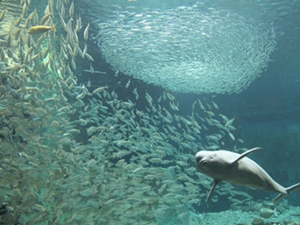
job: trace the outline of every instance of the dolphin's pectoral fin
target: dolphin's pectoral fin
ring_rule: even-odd
[[[288,194],[286,194],[280,193],[280,194],[276,196],[273,200],[273,202],[277,202],[286,197]]]
[[[210,202],[211,196],[215,188],[220,181],[216,180],[214,180],[213,186],[211,188],[206,200],[207,204],[211,203]]]
[[[240,160],[248,155],[253,152],[257,150],[262,150],[262,148],[260,147],[255,147],[257,148],[253,148],[247,151],[242,154],[236,159],[230,164],[232,165],[236,163]]]
[[[272,201],[275,202],[276,202],[282,199],[288,195],[298,190],[300,190],[300,183],[296,183],[298,184],[295,184],[287,188],[286,187],[287,194],[281,193]]]

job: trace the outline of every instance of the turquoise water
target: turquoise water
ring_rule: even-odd
[[[50,1],[35,2],[1,1],[0,6],[0,170],[0,224],[161,224],[250,224],[253,219],[258,217],[267,222],[274,221],[282,224],[289,219],[297,225],[300,191],[293,193],[277,204],[270,202],[277,194],[221,182],[213,193],[210,205],[205,202],[213,181],[197,169],[194,157],[199,150],[217,151],[221,149],[241,153],[253,147],[262,147],[264,150],[247,155],[264,168],[275,181],[287,187],[300,181],[299,170],[299,80],[299,1],[201,1],[80,1]],[[271,210],[270,219],[260,212]],[[35,29],[38,34],[28,34],[29,29]]]

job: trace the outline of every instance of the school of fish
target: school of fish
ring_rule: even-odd
[[[245,18],[228,10],[218,10],[214,8],[207,8],[200,3],[192,6],[181,6],[174,9],[160,10],[143,9],[139,11],[133,6],[121,7],[116,5],[110,18],[99,22],[99,34],[95,39],[107,61],[117,70],[131,76],[175,92],[188,93],[238,93],[245,89],[258,77],[267,66],[270,59],[270,54],[274,51],[276,44],[275,28],[271,25],[262,23],[253,19]]]
[[[172,215],[174,219],[184,224],[189,224],[189,215],[192,208],[205,204],[205,198],[210,187],[210,180],[195,169],[194,154],[200,149],[209,149],[214,150],[222,148],[240,149],[244,142],[236,136],[233,118],[228,118],[220,112],[218,105],[214,102],[195,101],[188,116],[180,115],[180,108],[175,96],[169,91],[162,92],[159,98],[154,98],[147,91],[132,87],[131,80],[127,82],[124,88],[132,91],[133,97],[119,96],[116,90],[105,85],[92,90],[83,85],[78,84],[76,74],[80,73],[78,66],[79,61],[86,61],[90,66],[89,73],[104,73],[93,69],[94,58],[88,53],[87,45],[90,23],[82,21],[80,15],[76,13],[74,2],[69,0],[39,1],[46,4],[33,5],[30,0],[2,1],[0,5],[0,105],[0,221],[4,224],[110,224],[164,224],[167,215]],[[247,193],[236,191],[228,183],[216,190],[217,194],[212,197],[212,201],[217,201],[220,195],[230,192],[230,196],[239,196],[245,199],[252,199]],[[194,9],[177,9],[178,12],[193,12]],[[238,203],[239,198],[229,197],[232,204]],[[156,18],[162,20],[161,15],[157,12]],[[131,50],[137,53],[142,50]],[[263,59],[267,55],[260,55]]]

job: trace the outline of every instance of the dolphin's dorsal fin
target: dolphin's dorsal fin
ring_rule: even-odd
[[[210,202],[211,196],[215,188],[220,181],[218,180],[214,180],[213,186],[211,188],[206,200],[207,204],[211,203]]]
[[[236,163],[243,158],[246,157],[246,156],[254,151],[258,150],[262,150],[262,148],[260,147],[257,147],[253,148],[247,151],[242,154],[230,164],[232,165]]]

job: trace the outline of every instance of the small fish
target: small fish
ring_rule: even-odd
[[[16,26],[20,26],[19,25],[23,17],[21,15],[16,21],[14,25]]]
[[[82,99],[86,96],[87,92],[83,90],[81,94],[80,92],[80,94],[76,96],[76,99]]]
[[[72,19],[74,12],[74,1],[73,1],[70,6],[69,11],[69,15]]]
[[[219,109],[218,105],[214,102],[212,100],[212,103],[215,109]]]
[[[84,40],[87,41],[88,37],[88,32],[90,24],[88,22],[88,24],[85,29],[84,32]]]
[[[39,47],[46,36],[44,35],[46,34],[42,35],[40,38],[39,36],[36,46]]]
[[[11,34],[8,34],[6,40],[6,45],[8,48],[11,47]]]
[[[223,119],[225,123],[229,121],[229,119],[225,116],[221,114],[218,115]]]
[[[65,4],[61,4],[60,10],[60,14],[63,18],[65,15],[65,10],[66,12],[64,5]]]
[[[228,127],[226,126],[231,126],[235,119],[236,118],[232,118],[232,119],[226,122],[225,126]]]
[[[46,32],[50,30],[53,30],[54,32],[56,31],[56,27],[54,26],[38,25],[36,26],[34,26],[30,28],[27,32],[30,34],[40,34]]]
[[[175,98],[171,93],[167,92],[166,91],[166,96],[170,99],[168,100],[174,101],[175,99]]]
[[[198,98],[198,103],[201,109],[204,110],[205,110],[205,108],[200,100]]]
[[[86,52],[84,56],[87,60],[91,61],[94,61],[93,57],[87,53]]]
[[[169,104],[171,108],[172,109],[176,111],[179,111],[179,109],[173,101],[170,101]]]
[[[27,4],[23,4],[22,12],[22,16],[26,15],[28,7],[28,5]]]
[[[5,15],[8,10],[6,8],[0,15],[0,22],[3,20]]]
[[[74,70],[76,70],[77,66],[76,68],[76,64],[73,57],[72,59],[71,57],[71,68]]]
[[[82,51],[83,57],[87,52],[87,47],[86,43],[84,43],[84,47],[83,52]]]
[[[235,140],[235,138],[233,134],[228,131],[228,133],[230,137],[234,142]]]
[[[63,20],[63,15],[59,14],[60,18],[61,24],[66,31],[67,31],[67,26],[64,19]]]
[[[137,91],[137,89],[136,87],[133,91],[133,92],[135,95],[135,99],[138,100],[139,99],[139,95]]]
[[[51,13],[46,14],[40,21],[40,24],[44,24],[50,17],[53,17],[53,14]],[[20,16],[20,18],[21,18],[21,17]]]
[[[30,19],[28,18],[27,18],[24,23],[23,28],[27,28],[26,29],[28,28],[30,23]]]
[[[76,26],[75,31],[78,32],[80,31],[82,27],[81,22],[81,18],[79,14],[79,17],[76,22]]]
[[[106,74],[106,72],[103,72],[94,70],[94,69],[91,64],[90,62],[90,69],[88,70],[82,70],[86,72],[90,72],[92,74],[96,73],[95,74],[97,73],[100,74]]]
[[[130,85],[131,80],[129,79],[125,86],[127,89]]]
[[[96,94],[103,91],[109,87],[105,86],[104,87],[100,87],[96,89],[91,93]]]

